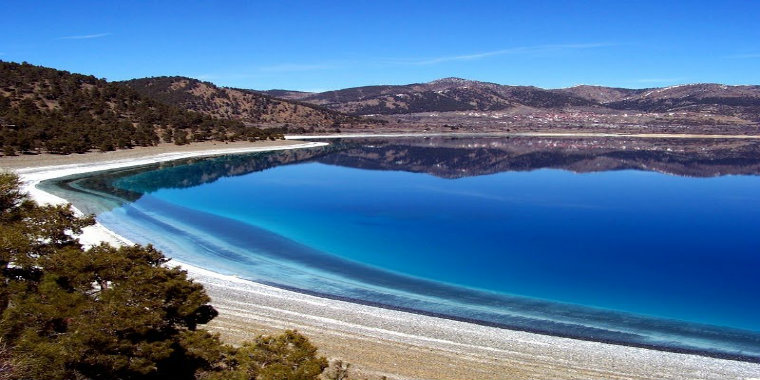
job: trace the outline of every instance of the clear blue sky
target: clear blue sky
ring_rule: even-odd
[[[2,1],[0,16],[0,60],[32,63],[116,80],[163,75],[182,75],[207,80],[220,85],[259,89],[282,88],[314,91],[375,84],[405,84],[452,76],[508,84],[532,85],[549,88],[586,84],[639,88],[698,82],[717,82],[729,84],[760,84],[760,1],[460,1],[212,1]]]

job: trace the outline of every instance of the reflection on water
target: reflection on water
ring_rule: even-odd
[[[750,253],[757,244],[750,236],[759,226],[751,211],[758,207],[754,177],[691,182],[654,174],[633,175],[630,169],[693,177],[717,177],[732,174],[756,175],[760,170],[760,149],[756,142],[736,141],[511,138],[477,139],[434,138],[411,140],[342,140],[320,148],[185,161],[69,178],[43,185],[86,210],[98,213],[99,221],[136,242],[153,243],[173,257],[213,269],[288,288],[495,325],[568,336],[755,360],[760,359],[760,333],[642,316],[588,307],[593,306],[677,317],[701,322],[722,320],[716,316],[683,314],[685,309],[703,307],[697,294],[684,293],[680,312],[669,305],[653,307],[658,289],[668,286],[683,292],[698,288],[709,301],[713,290],[729,289],[730,273],[743,273],[733,295],[725,295],[726,310],[749,299],[759,285],[749,272],[758,259]],[[449,268],[467,251],[471,261],[489,263],[477,276]],[[750,326],[758,305],[751,304],[727,326]],[[714,256],[719,236],[739,236],[724,247],[737,251]],[[403,260],[380,254],[376,247],[392,245]],[[667,237],[691,232],[694,241],[669,241]],[[438,254],[434,263],[418,253],[431,248]],[[509,256],[488,253],[506,245],[513,248]],[[590,176],[575,176],[567,172],[608,172]],[[593,281],[608,281],[605,289],[595,289]],[[458,235],[476,237],[478,241],[456,240]],[[710,198],[708,207],[693,207]],[[642,197],[642,189],[656,193]],[[544,301],[540,298],[586,305]],[[508,213],[519,219],[503,219]],[[418,236],[436,237],[421,241]]]

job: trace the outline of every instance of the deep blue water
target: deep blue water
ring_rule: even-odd
[[[751,175],[692,178],[635,170],[622,170],[580,174],[558,169],[511,171],[452,179],[399,170],[368,170],[322,163],[330,159],[289,164],[195,185],[154,186],[157,178],[178,176],[205,162],[163,169],[150,169],[109,179],[114,188],[142,194],[138,199],[97,215],[100,221],[119,233],[142,243],[152,242],[173,257],[225,273],[295,289],[497,325],[585,338],[754,359],[760,358],[760,275],[760,177]],[[252,155],[248,160],[261,160],[263,155]]]

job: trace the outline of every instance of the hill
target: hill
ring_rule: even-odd
[[[279,90],[264,91],[263,93],[300,101],[355,115],[372,115],[402,125],[450,126],[467,127],[479,130],[505,130],[566,127],[572,129],[580,128],[640,130],[644,127],[655,127],[657,131],[675,131],[692,132],[696,129],[702,132],[719,133],[731,128],[731,133],[743,133],[760,122],[760,86],[730,86],[718,84],[694,84],[660,88],[632,89],[582,85],[568,88],[548,90],[530,86],[512,86],[455,78],[446,78],[426,83],[369,86],[314,93]]]
[[[618,109],[632,109],[650,112],[667,112],[688,111],[705,112],[720,115],[727,115],[740,117],[755,121],[760,121],[760,86],[730,86],[718,84],[689,84],[663,88],[651,89],[613,102],[605,103],[607,107]]]
[[[316,93],[302,93],[274,90],[263,93],[283,96],[355,115],[379,114],[386,115],[422,112],[473,111],[495,111],[509,109],[520,105],[538,108],[558,108],[572,106],[589,106],[595,103],[575,95],[554,92],[530,86],[507,86],[491,83],[467,80],[459,78],[446,78],[430,82],[401,85],[368,86]]]
[[[158,77],[137,79],[121,82],[141,94],[165,103],[218,118],[223,118],[241,121],[249,125],[272,126],[278,127],[285,126],[328,128],[335,129],[345,125],[370,124],[378,122],[359,117],[347,115],[336,111],[318,106],[281,99],[251,90],[219,87],[211,83],[185,77]],[[272,90],[272,94],[285,95],[292,92]]]
[[[569,94],[586,99],[595,103],[602,104],[628,99],[647,92],[652,89],[631,89],[584,85],[580,85],[564,89],[552,90],[555,92]]]
[[[455,78],[446,78],[425,83],[368,86],[316,93],[282,90],[259,91],[219,87],[211,83],[184,77],[155,77],[116,82],[44,67],[0,61],[0,144],[4,155],[31,152],[74,153],[95,149],[108,150],[168,142],[179,144],[209,140],[229,141],[277,138],[284,132],[331,132],[346,130],[367,132],[416,130],[523,131],[537,130],[755,134],[760,118],[760,86],[729,86],[718,84],[696,84],[644,89],[633,89],[585,86],[549,90],[531,86],[512,86]]]
[[[126,86],[89,76],[38,66],[0,61],[0,143],[6,156],[22,152],[81,153],[93,149],[110,150],[138,145],[154,145],[162,141],[182,144],[192,141],[276,138],[277,132],[247,127],[239,121],[222,119],[190,111],[149,98]]]

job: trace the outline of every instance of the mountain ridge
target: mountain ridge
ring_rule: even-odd
[[[477,124],[498,123],[497,119],[505,117],[533,124],[536,120],[525,120],[525,115],[538,115],[532,119],[544,118],[542,123],[556,122],[558,118],[544,114],[549,113],[564,120],[568,114],[585,114],[580,117],[573,116],[572,121],[578,125],[594,123],[632,125],[743,125],[750,126],[760,124],[760,85],[727,85],[716,83],[697,83],[638,89],[589,85],[581,85],[557,89],[545,89],[533,86],[512,86],[453,77],[447,77],[424,83],[413,83],[405,85],[378,85],[357,87],[314,93],[277,90],[276,95],[354,115],[369,115],[408,124],[468,125]],[[276,92],[260,91],[265,94]]]
[[[588,112],[606,115],[619,113],[623,118],[626,111],[641,112],[650,114],[680,112],[693,113],[679,119],[682,123],[753,124],[760,122],[760,85],[727,85],[715,83],[697,83],[637,89],[591,85],[580,85],[557,89],[545,89],[534,86],[514,86],[455,77],[447,77],[425,82],[402,85],[371,85],[319,92],[308,92],[283,89],[267,90],[255,90],[221,86],[187,77],[164,77],[134,79],[122,82],[142,94],[170,104],[216,117],[239,120],[249,125],[276,126],[291,125],[302,126],[307,124],[319,128],[368,128],[391,121],[393,116],[431,113],[498,112],[514,112],[526,114],[544,111],[557,112]],[[426,117],[423,122],[412,119],[398,119],[403,124],[436,123]],[[644,118],[643,122],[657,122],[656,118]],[[444,115],[440,123],[445,122],[448,116]]]
[[[241,121],[249,125],[276,127],[287,125],[337,128],[344,124],[371,124],[375,122],[358,116],[348,115],[316,105],[276,97],[256,91],[230,87],[221,87],[209,82],[182,76],[161,76],[135,79],[120,82],[141,94],[169,104],[215,117]]]
[[[562,89],[544,89],[533,86],[514,86],[450,77],[423,83],[365,86],[317,93],[283,90],[260,91],[220,86],[188,77],[166,76],[111,82],[86,75],[34,65],[0,61],[0,145],[4,155],[45,151],[55,153],[85,152],[93,149],[108,150],[168,142],[183,144],[193,141],[228,141],[278,138],[284,133],[334,133],[343,131],[380,132],[429,131],[507,132],[524,131],[686,133],[756,135],[760,130],[760,86],[695,83],[656,88],[632,89],[587,85],[580,85]]]

